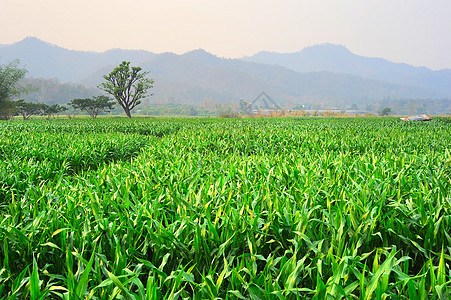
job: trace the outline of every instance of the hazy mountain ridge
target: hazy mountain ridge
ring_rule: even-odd
[[[193,85],[204,88],[210,87],[223,92],[233,93],[236,99],[252,99],[263,90],[279,99],[285,99],[295,102],[310,100],[323,100],[328,99],[334,101],[344,102],[353,100],[360,101],[366,98],[399,97],[427,97],[434,93],[421,88],[402,86],[384,82],[371,80],[358,76],[325,72],[299,73],[283,67],[247,62],[236,59],[225,59],[216,57],[202,50],[195,50],[179,56],[175,55],[162,57],[158,56],[149,63],[148,67],[152,69],[155,76],[163,78],[169,78],[179,81],[186,81]]]
[[[416,67],[405,64],[396,64],[380,58],[367,58],[355,55],[343,46],[331,45],[312,46],[296,53],[284,54],[261,52],[253,56],[240,59],[230,59],[220,58],[201,49],[191,51],[181,55],[170,53],[157,54],[142,50],[125,50],[115,49],[100,53],[69,50],[52,45],[35,38],[29,38],[0,48],[0,64],[19,58],[29,71],[29,75],[33,77],[53,78],[58,77],[61,82],[74,82],[82,84],[89,88],[94,88],[103,80],[102,75],[107,74],[123,60],[131,61],[133,65],[138,65],[151,72],[150,76],[155,80],[153,95],[150,101],[154,103],[166,103],[171,102],[197,104],[208,98],[221,102],[237,102],[241,99],[253,100],[262,90],[266,92],[283,105],[287,103],[322,103],[332,106],[346,107],[353,103],[364,104],[387,98],[442,98],[451,96],[451,70],[433,71],[424,67]],[[393,80],[380,80],[389,72]],[[80,88],[80,97],[87,95],[86,89]],[[437,89],[433,86],[444,86],[448,88]],[[98,89],[90,89],[90,94],[95,92]],[[397,83],[395,79],[404,83]]]
[[[3,63],[19,58],[22,64],[24,64],[32,77],[57,78],[63,82],[71,81],[75,82],[85,77],[98,69],[109,65],[114,66],[125,60],[131,61],[136,65],[153,58],[156,54],[142,50],[129,50],[113,49],[102,53],[94,52],[69,50],[55,45],[50,44],[33,37],[29,37],[19,42],[1,47],[0,54],[0,62]]]
[[[264,90],[276,99],[294,102],[333,102],[344,106],[348,101],[361,102],[369,98],[400,97],[429,97],[432,93],[424,89],[397,85],[363,78],[359,76],[326,72],[320,72],[300,73],[281,67],[242,61],[237,59],[227,59],[219,58],[203,50],[194,50],[182,55],[166,53],[157,56],[152,60],[142,64],[142,68],[151,70],[151,77],[155,79],[155,86],[153,90],[156,101],[166,102],[172,99],[180,103],[200,103],[203,98],[213,98],[221,102],[230,102],[245,99],[251,100]],[[94,74],[82,81],[83,84],[95,86],[103,80],[102,75],[109,71],[105,69]],[[194,92],[194,91],[203,92],[204,94]]]
[[[278,65],[295,71],[304,73],[309,72],[326,71],[338,73],[350,74],[372,79],[399,84],[421,87],[433,91],[449,96],[451,95],[451,69],[444,69],[435,71],[425,67],[418,67],[402,63],[394,63],[382,58],[366,57],[354,54],[342,45],[323,44],[320,45],[308,47],[298,52],[281,54],[279,53],[262,51],[252,56],[243,58],[242,60],[273,65]]]

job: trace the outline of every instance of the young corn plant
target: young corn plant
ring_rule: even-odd
[[[448,299],[451,295],[451,176],[450,123],[440,119],[425,123],[405,123],[393,118],[312,118],[197,119],[117,119],[11,122],[0,124],[0,299],[338,299]]]

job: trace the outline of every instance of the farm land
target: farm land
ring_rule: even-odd
[[[403,122],[395,118],[301,118],[223,119],[217,118],[153,119],[41,120],[0,122],[0,299],[356,299],[449,299],[451,291],[451,120],[438,117],[429,122]]]

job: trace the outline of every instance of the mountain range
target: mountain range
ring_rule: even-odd
[[[83,85],[85,95],[88,88],[92,93],[101,93],[94,88],[103,80],[102,75],[107,74],[122,61],[126,60],[151,72],[150,76],[155,82],[150,101],[156,103],[177,103],[198,104],[208,99],[224,103],[237,102],[241,99],[253,100],[263,90],[283,106],[297,104],[320,103],[327,106],[344,107],[354,104],[367,104],[389,99],[451,99],[451,70],[447,69],[436,71],[426,68],[391,62],[381,58],[370,58],[357,55],[340,45],[325,44],[309,47],[295,53],[283,53],[261,52],[251,56],[238,59],[227,59],[218,57],[201,49],[191,51],[181,55],[170,53],[158,54],[142,50],[131,50],[113,49],[102,53],[70,50],[53,45],[36,38],[28,37],[18,43],[0,45],[0,65],[18,58],[29,72],[29,76],[36,78],[56,78],[62,83],[70,83],[72,88]]]
[[[403,85],[421,87],[447,96],[451,95],[451,69],[446,69],[435,71],[425,67],[418,67],[402,63],[394,63],[384,59],[359,56],[354,54],[342,45],[324,44],[323,45],[308,47],[296,53],[281,54],[272,52],[260,52],[250,57],[245,57],[244,60],[260,63],[276,65],[282,66],[298,72],[312,72],[325,71],[339,73],[350,74],[366,78]]]

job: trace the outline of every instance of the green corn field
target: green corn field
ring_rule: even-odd
[[[224,119],[214,118],[158,119],[40,120],[1,122],[0,130],[0,299],[316,299],[450,299],[451,292],[451,119],[438,117],[430,122],[404,122],[394,118],[294,118]]]

